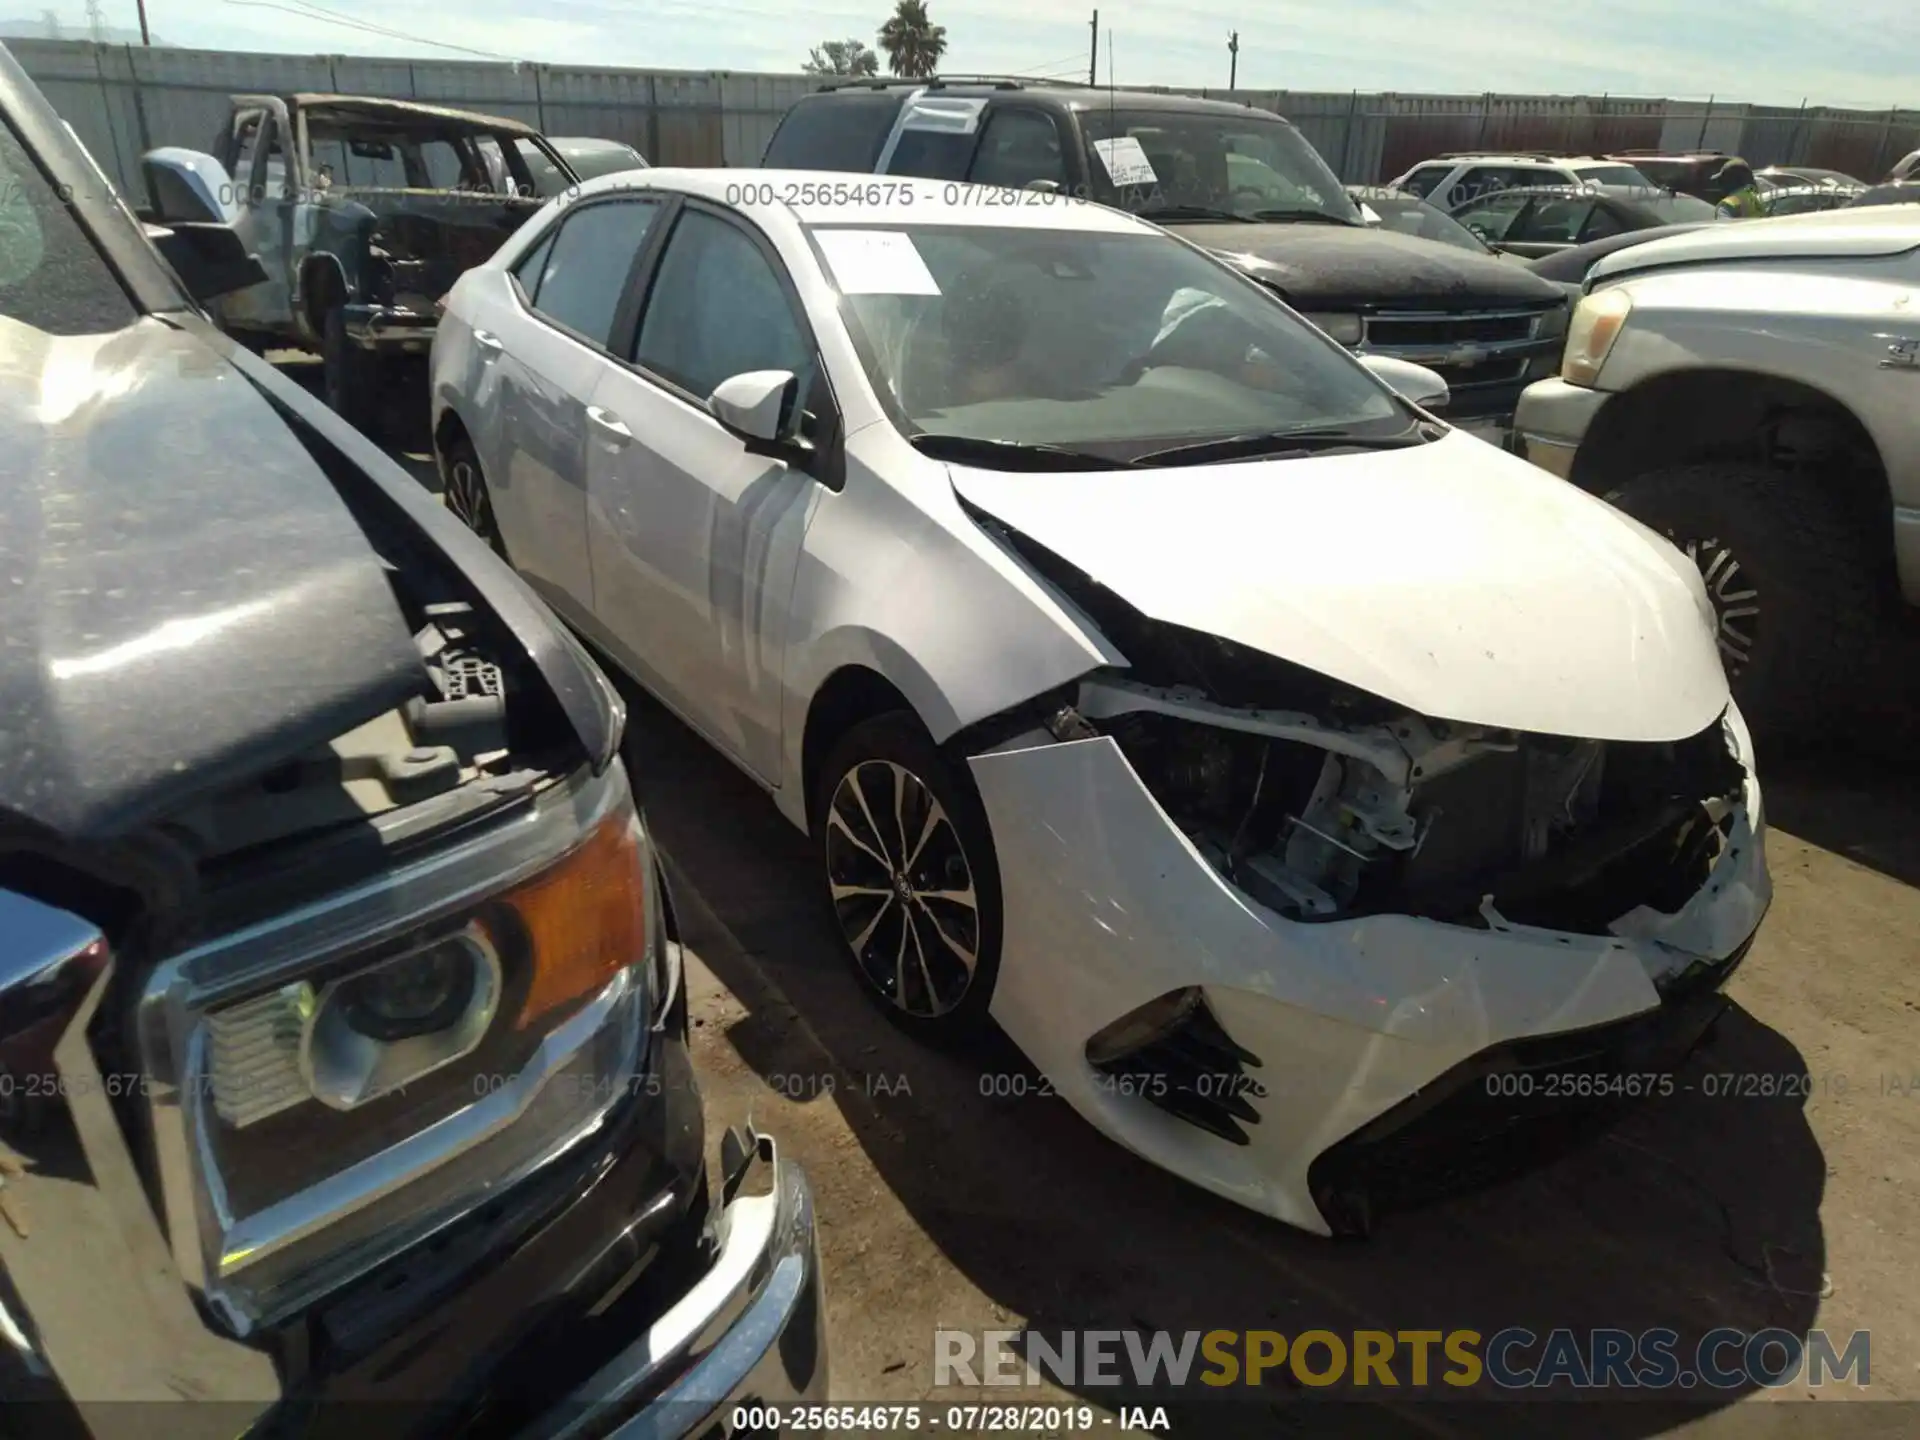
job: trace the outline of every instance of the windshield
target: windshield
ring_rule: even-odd
[[[0,316],[55,335],[99,334],[119,330],[137,318],[133,304],[84,231],[7,125],[0,124]]]
[[[1493,254],[1482,241],[1463,225],[1431,205],[1411,196],[1369,193],[1358,198],[1380,218],[1379,228],[1451,245],[1480,254]]]
[[[582,182],[608,174],[648,167],[646,161],[635,151],[625,145],[596,143],[573,145],[560,142],[557,147]],[[537,182],[544,184],[557,180],[558,173],[542,156],[540,163],[544,168],[544,174],[536,172]]]
[[[1255,284],[1169,235],[928,225],[906,231],[815,227],[815,245],[845,296],[844,311],[876,391],[908,436],[938,435],[1027,446],[1063,447],[1129,460],[1171,444],[1291,431],[1340,432],[1361,441],[1410,432],[1417,418],[1341,350]]]
[[[1578,180],[1584,184],[1649,188],[1653,188],[1653,182],[1641,171],[1633,166],[1624,164],[1596,166],[1580,166],[1575,171]]]
[[[1088,170],[1094,181],[1094,198],[1148,218],[1319,219],[1357,225],[1362,223],[1356,207],[1320,156],[1296,129],[1282,121],[1249,110],[1245,116],[1169,111],[1085,110],[1079,116],[1089,147]]]

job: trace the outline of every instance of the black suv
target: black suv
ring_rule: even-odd
[[[802,98],[784,115],[761,160],[765,167],[902,174],[980,185],[1067,192],[1148,218],[1237,265],[1356,352],[1389,355],[1433,368],[1450,386],[1447,414],[1458,421],[1505,422],[1525,384],[1558,371],[1567,317],[1566,293],[1517,264],[1373,225],[1301,132],[1283,117],[1253,107],[1171,94],[1107,90],[1010,79],[842,82]]]

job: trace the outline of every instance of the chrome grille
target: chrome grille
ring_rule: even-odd
[[[1363,333],[1358,352],[1388,355],[1425,366],[1439,374],[1456,394],[1514,384],[1527,377],[1529,366],[1544,356],[1550,364],[1556,361],[1565,338],[1557,324],[1548,335],[1541,333],[1556,307],[1462,312],[1414,311],[1382,311],[1362,316]]]

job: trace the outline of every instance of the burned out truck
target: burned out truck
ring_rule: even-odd
[[[392,402],[404,403],[422,381],[436,320],[434,304],[463,272],[486,258],[549,198],[578,182],[567,160],[537,130],[518,121],[421,103],[334,94],[237,95],[211,153],[169,146],[142,158],[150,222],[230,225],[266,270],[267,280],[221,298],[216,320],[250,348],[296,347],[317,351],[323,357],[325,397],[332,408],[363,429],[379,430]]]

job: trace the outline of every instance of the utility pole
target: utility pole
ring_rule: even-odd
[[[1231,33],[1228,47],[1230,55],[1230,74],[1229,91],[1237,89],[1237,56],[1239,48],[1238,41],[1238,35],[1237,30]]]
[[[91,40],[97,44],[104,44],[104,18],[98,0],[87,0],[86,10]]]
[[[1097,82],[1098,37],[1099,33],[1099,13],[1096,8],[1092,13],[1091,25],[1092,37],[1090,52],[1089,77],[1089,87],[1094,86]]]
[[[137,0],[138,12],[142,42],[143,46],[150,47],[151,44],[146,7],[146,0]]]

